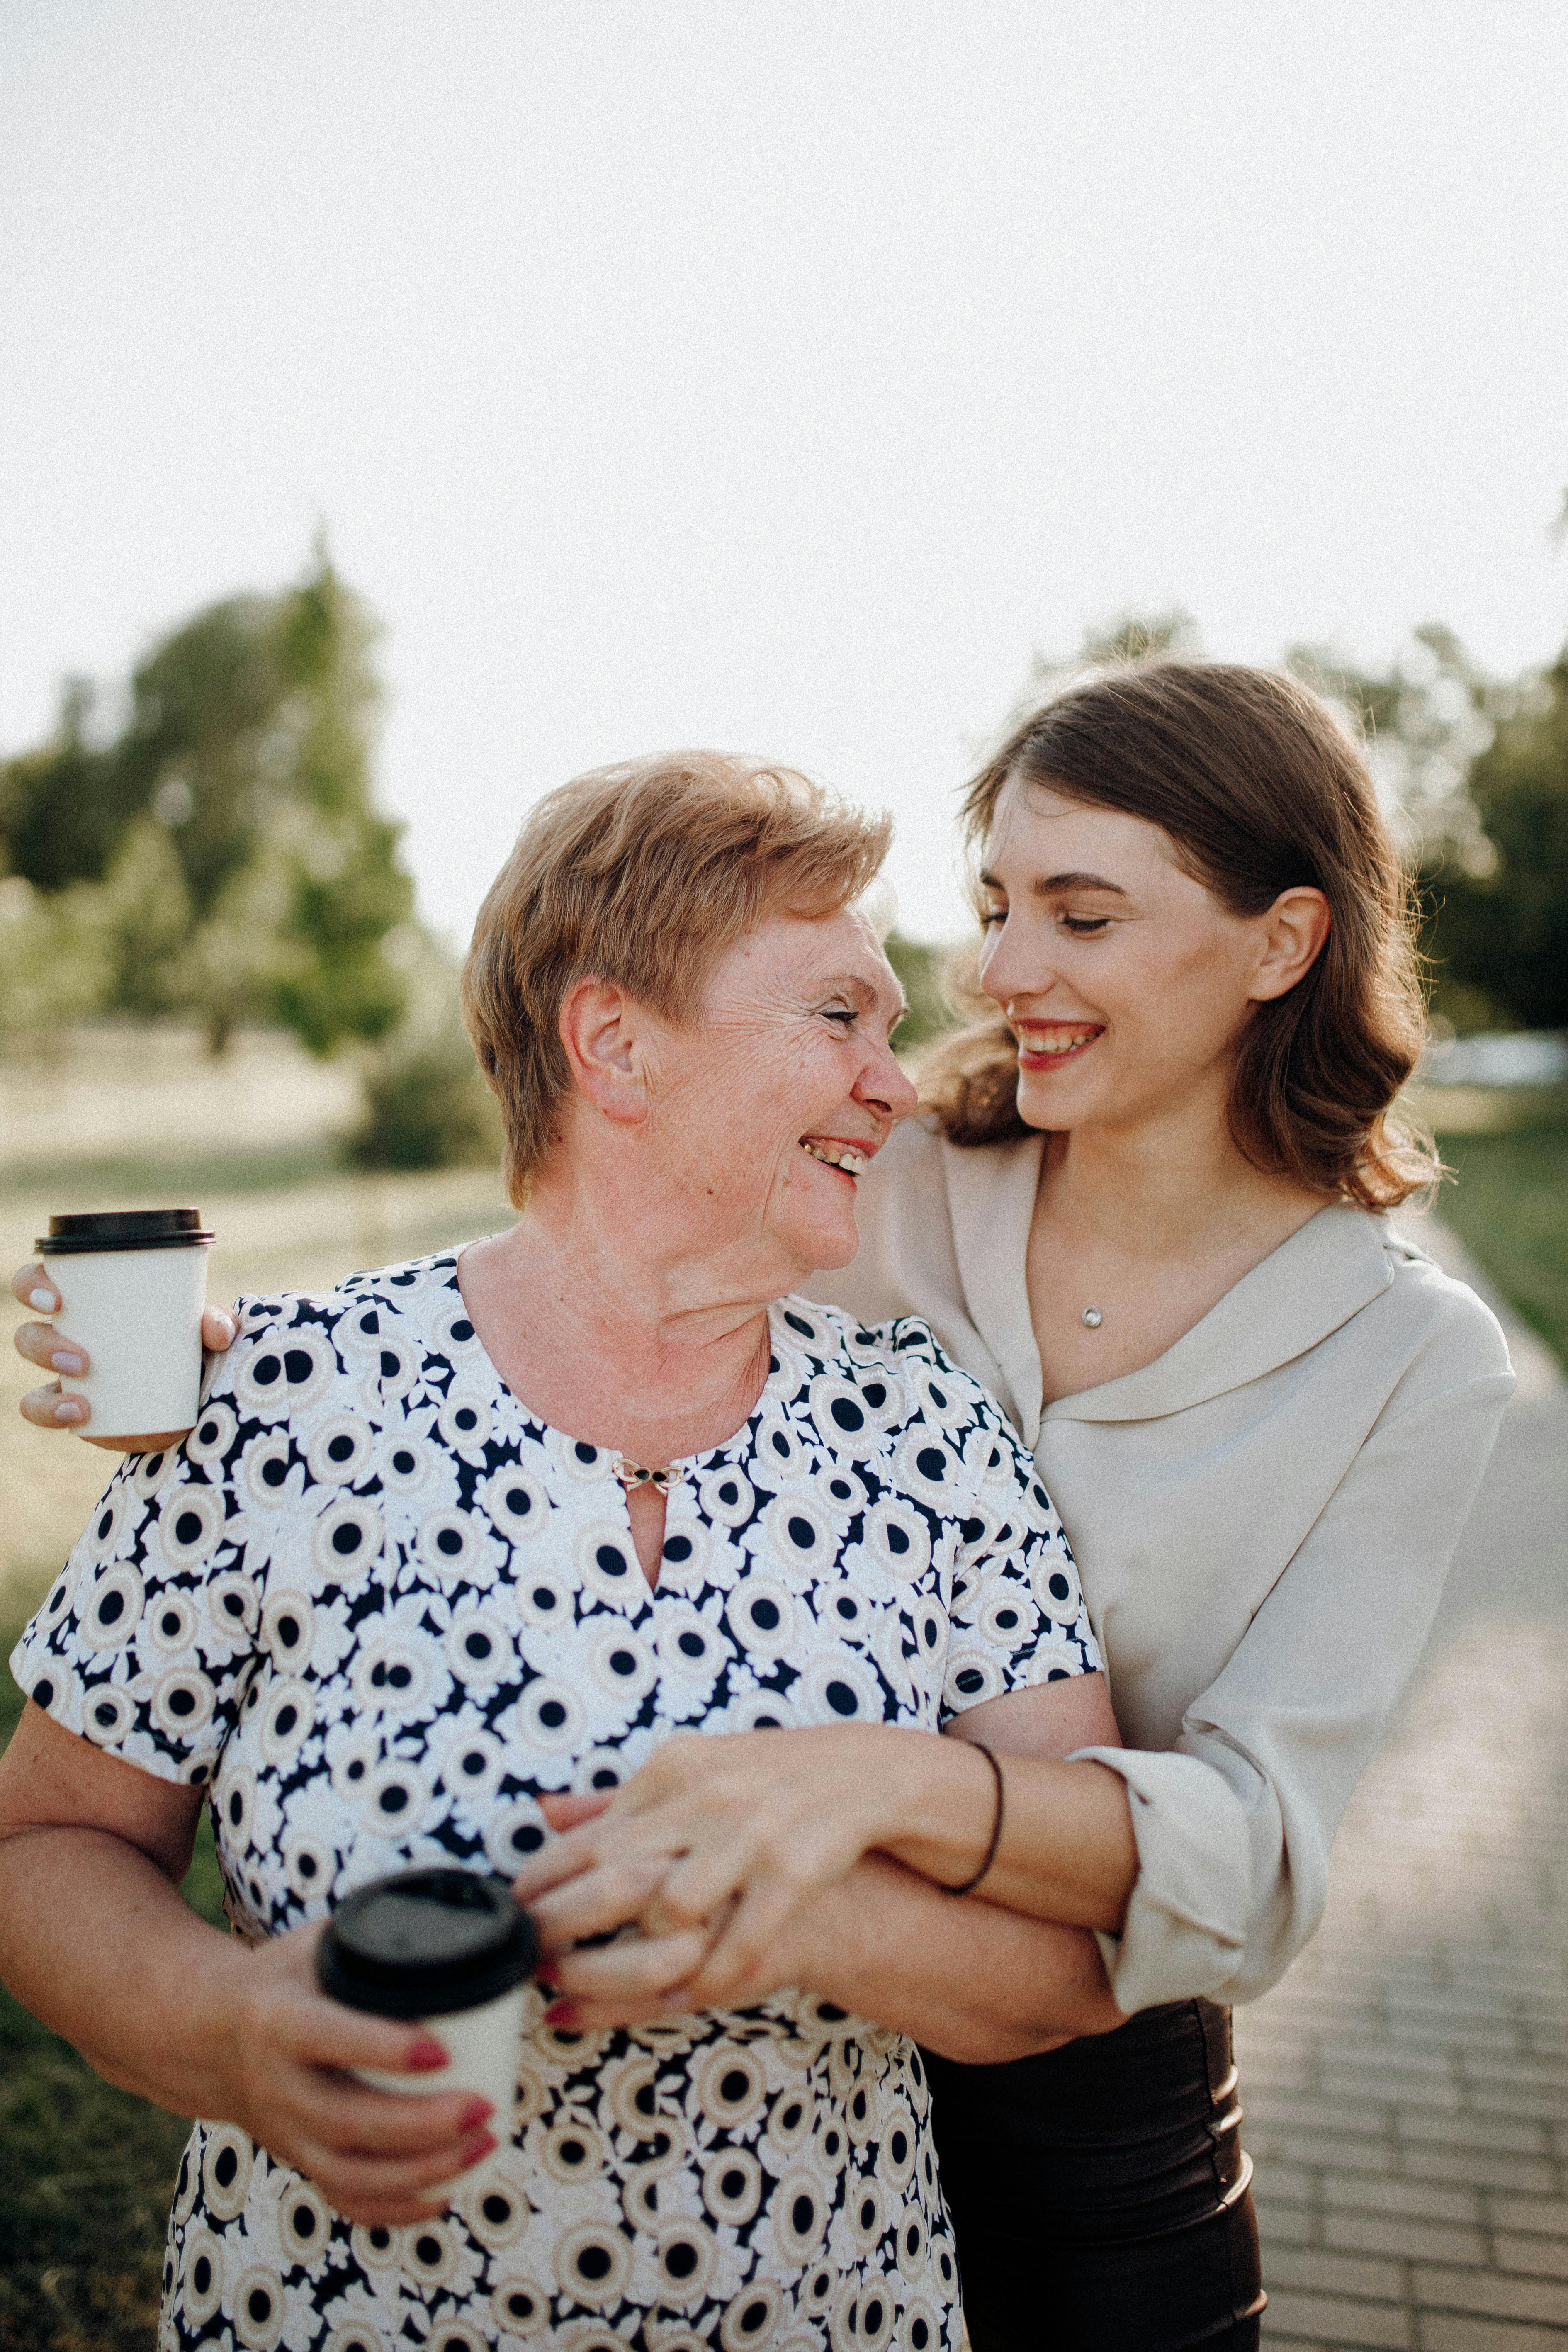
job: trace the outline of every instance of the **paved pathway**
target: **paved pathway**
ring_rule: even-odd
[[[1254,2155],[1271,2308],[1263,2333],[1270,2348],[1383,2347],[1415,2352],[1563,2352],[1568,2344],[1568,1386],[1543,1346],[1505,1317],[1521,1380],[1426,1659],[1404,1714],[1358,1792],[1335,1847],[1330,1910],[1320,1936],[1280,1988],[1236,2019],[1247,2146]],[[1441,1231],[1422,1237],[1447,1263],[1459,1254]]]

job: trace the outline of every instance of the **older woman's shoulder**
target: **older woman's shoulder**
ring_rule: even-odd
[[[457,1284],[457,1253],[445,1251],[351,1275],[331,1290],[243,1295],[237,1302],[238,1338],[216,1368],[208,1394],[221,1395],[237,1385],[269,1402],[297,1409],[310,1403],[336,1373],[359,1376],[370,1370],[383,1383],[429,1350],[453,1355],[478,1344]]]
[[[779,1302],[775,1314],[775,1360],[780,1325],[787,1346],[800,1349],[806,1360],[799,1369],[812,1379],[822,1372],[861,1387],[884,1382],[907,1403],[910,1415],[967,1415],[973,1422],[1011,1429],[1001,1406],[984,1384],[957,1364],[940,1343],[927,1319],[911,1312],[877,1320],[860,1317],[846,1307],[793,1296]]]

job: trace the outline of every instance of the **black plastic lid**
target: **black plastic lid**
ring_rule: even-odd
[[[214,1234],[203,1228],[199,1209],[184,1208],[100,1213],[75,1213],[50,1216],[48,1235],[37,1240],[36,1247],[41,1255],[133,1249],[196,1246],[212,1242]]]
[[[456,1867],[412,1868],[372,1882],[348,1896],[331,1917],[318,1948],[317,1978],[326,1994],[356,2009],[399,2019],[435,2017],[476,2008],[500,1997],[531,1974],[537,1958],[537,1937],[531,1918],[516,1904],[506,1879]]]

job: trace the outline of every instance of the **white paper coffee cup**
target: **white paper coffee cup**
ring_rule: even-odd
[[[487,2158],[451,2180],[437,2184],[433,2195],[480,2184],[510,2143],[517,2084],[521,2024],[528,1988],[521,1982],[514,1990],[477,2009],[420,2018],[417,2021],[446,2047],[449,2062],[445,2068],[416,2075],[367,2068],[355,2069],[358,2077],[373,2087],[405,2095],[433,2095],[458,2090],[474,2092],[485,2097],[493,2108],[492,2129],[498,2144]]]
[[[328,1923],[318,1949],[317,1974],[323,1991],[350,2006],[426,2027],[448,2052],[446,2067],[420,2075],[366,2067],[355,2071],[371,2086],[407,2096],[468,2089],[485,2097],[492,2106],[496,2150],[433,2193],[477,2185],[510,2144],[527,1982],[538,1955],[534,1928],[503,1879],[451,1866],[412,1868],[370,1883],[348,1896]]]
[[[89,1370],[81,1377],[61,1376],[64,1393],[82,1396],[90,1409],[87,1426],[94,1436],[121,1436],[187,1430],[198,1417],[202,1369],[201,1321],[211,1233],[202,1228],[199,1210],[188,1209],[52,1215],[49,1233],[36,1244],[62,1302],[54,1320],[60,1340],[78,1343],[86,1352]]]

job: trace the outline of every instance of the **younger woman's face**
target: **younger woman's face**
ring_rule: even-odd
[[[1281,992],[1268,976],[1273,911],[1254,918],[1236,916],[1178,864],[1169,838],[1152,824],[1013,779],[1001,793],[982,872],[987,913],[981,962],[982,986],[1005,1011],[1019,1045],[1018,1112],[1028,1125],[1047,1130],[1132,1126],[1177,1112],[1201,1097],[1223,1122],[1236,1048],[1258,997]]]

